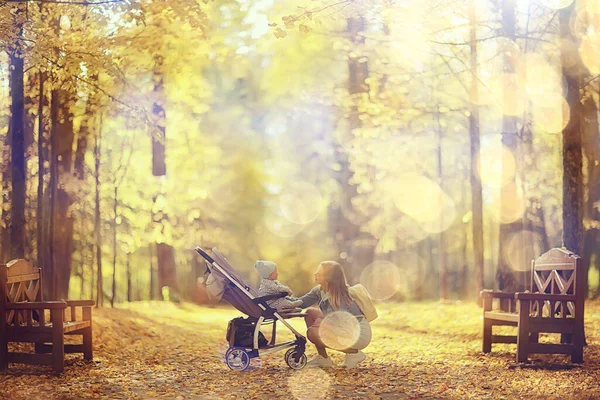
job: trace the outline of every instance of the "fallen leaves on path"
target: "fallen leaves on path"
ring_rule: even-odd
[[[584,351],[585,365],[571,366],[566,356],[533,356],[535,368],[515,368],[515,345],[495,344],[491,355],[481,354],[481,310],[473,304],[410,303],[406,304],[381,304],[378,308],[380,317],[373,323],[373,341],[365,351],[368,357],[357,369],[347,370],[341,368],[290,370],[284,360],[284,351],[253,359],[247,372],[231,372],[222,360],[227,347],[225,336],[228,320],[241,315],[237,310],[224,306],[211,308],[185,304],[147,302],[124,304],[117,309],[94,309],[94,362],[84,362],[79,355],[67,355],[66,371],[59,377],[53,376],[47,367],[11,365],[8,373],[0,374],[0,399],[84,399],[91,398],[114,399],[268,399],[275,398],[305,400],[338,399],[526,399],[600,399],[600,325],[600,303],[586,303],[586,332],[589,344]],[[284,326],[278,326],[278,342],[293,339],[292,334]],[[343,361],[343,353],[331,352],[332,360],[339,366]],[[301,332],[306,331],[300,318],[290,322]],[[270,325],[264,328],[265,336],[270,337]],[[312,347],[308,351],[309,358],[316,353]]]

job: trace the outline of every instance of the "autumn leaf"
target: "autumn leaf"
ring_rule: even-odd
[[[287,35],[287,31],[284,30],[278,27],[275,31],[274,34],[276,38],[285,38]]]

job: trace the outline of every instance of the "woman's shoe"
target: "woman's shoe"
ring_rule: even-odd
[[[309,367],[319,367],[323,368],[332,367],[333,363],[330,358],[326,358],[320,355],[316,355],[316,356],[312,358],[307,362],[306,366]]]
[[[347,353],[345,357],[345,360],[343,366],[349,369],[356,367],[358,364],[366,359],[366,355],[360,351],[356,352],[358,353]]]

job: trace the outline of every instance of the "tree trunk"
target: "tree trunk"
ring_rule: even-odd
[[[114,300],[115,302],[117,288],[116,287],[116,273],[117,251],[117,217],[118,195],[118,188],[115,183],[114,191],[113,214],[113,263],[112,286],[111,307],[114,307]]]
[[[600,201],[600,165],[596,165],[600,160],[600,146],[598,142],[600,135],[598,123],[598,112],[596,104],[591,94],[592,93],[588,93],[583,102],[583,140],[585,153],[587,160],[587,174],[588,180],[586,201],[584,207],[584,219],[588,221],[586,229],[584,233],[584,245],[582,262],[584,266],[584,270],[589,272],[589,270],[592,265],[592,258],[595,253],[598,246],[598,240],[600,221],[600,213],[596,206]],[[595,257],[596,270],[599,266],[599,260]],[[586,298],[588,297],[589,285],[586,284]]]
[[[58,223],[55,226],[55,270],[58,278],[57,287],[58,298],[67,298],[72,265],[72,249],[74,220],[70,208],[73,202],[73,198],[66,188],[66,183],[71,176],[72,172],[74,134],[73,123],[73,115],[70,109],[71,93],[58,89],[57,94],[60,101],[56,133],[53,144],[53,157],[57,166],[58,187],[56,189],[56,219]]]
[[[574,66],[569,67],[566,61],[568,54],[562,53],[562,75],[566,84],[567,102],[570,108],[570,119],[562,132],[563,146],[562,152],[563,168],[563,246],[578,255],[582,255],[583,245],[583,166],[581,122],[583,118],[583,111],[580,94],[580,78],[584,70],[580,61]],[[569,22],[575,8],[575,2],[568,7],[559,11],[560,35],[562,40],[577,43],[571,32]],[[571,343],[572,339],[572,334],[561,336],[561,342]],[[583,269],[586,287],[588,271]]]
[[[439,285],[439,292],[440,300],[448,300],[448,275],[447,260],[444,241],[444,217],[443,208],[440,217],[440,231],[438,239],[439,253],[438,255],[440,264],[439,267],[440,272],[439,277],[440,278]],[[438,141],[437,152],[437,167],[438,183],[440,186],[440,205],[443,207],[443,170],[442,147],[442,130],[439,119],[439,113],[437,113],[437,137]]]
[[[131,265],[131,254],[129,251],[127,254],[126,268],[127,276],[127,299],[128,303],[133,301],[132,294],[132,286]]]
[[[95,180],[95,230],[96,252],[97,271],[96,288],[96,305],[99,307],[103,305],[103,287],[102,270],[101,227],[100,198],[100,168],[101,142],[102,114],[100,117],[100,122],[94,142],[95,174],[94,172]]]
[[[334,154],[335,162],[341,167],[336,178],[341,188],[339,204],[334,204],[330,209],[330,222],[332,231],[335,232],[335,239],[338,250],[338,260],[341,264],[346,266],[348,280],[352,283],[358,281],[362,269],[372,262],[377,241],[372,235],[360,231],[360,219],[362,218],[352,204],[352,199],[357,196],[356,186],[350,183],[354,173],[350,166],[347,153],[340,144],[336,144]],[[361,125],[358,108],[354,98],[368,92],[369,88],[366,82],[369,75],[368,61],[363,61],[356,51],[348,56],[348,90],[353,102],[349,117],[350,133]],[[353,46],[359,47],[364,45],[364,38],[360,33],[366,30],[365,18],[361,17],[347,19],[347,29]]]
[[[149,296],[150,300],[154,300],[155,298],[156,276],[154,265],[154,263],[153,244],[148,246],[149,258],[150,275],[149,292]]]
[[[58,94],[56,90],[52,90],[51,94],[50,109],[51,128],[50,137],[49,162],[50,166],[49,168],[50,176],[48,188],[49,196],[48,232],[46,236],[48,240],[48,254],[47,271],[45,275],[47,278],[45,287],[47,288],[48,292],[46,299],[56,300],[58,295],[57,285],[58,280],[56,268],[55,245],[55,225],[56,217],[55,213],[57,189],[57,163],[55,153],[58,119],[58,111],[59,105]]]
[[[42,267],[45,263],[46,243],[44,232],[44,180],[45,170],[44,163],[45,159],[44,140],[44,122],[43,113],[45,96],[44,95],[44,89],[45,75],[43,72],[39,72],[39,87],[38,110],[38,140],[37,144],[38,158],[38,177],[37,200],[37,214],[36,218],[37,224],[37,255],[38,267]]]
[[[24,15],[23,5],[19,4],[15,13],[17,37],[15,41],[9,48],[10,73],[11,111],[10,128],[12,177],[11,207],[11,242],[10,250],[11,258],[23,258],[25,254],[25,207],[26,185],[25,154],[24,139],[25,131],[24,108],[24,58],[22,50],[23,23],[21,19]]]
[[[484,287],[484,251],[483,224],[482,185],[477,175],[477,162],[480,150],[480,138],[479,115],[478,94],[479,90],[478,79],[478,66],[476,20],[476,1],[472,0],[470,4],[469,16],[470,20],[470,58],[471,80],[470,94],[471,106],[469,118],[470,150],[470,174],[472,218],[472,229],[473,251],[475,270],[475,286],[477,303],[480,307],[482,303],[480,293]]]
[[[0,150],[0,160],[2,163],[0,166],[0,194],[1,198],[0,200],[2,205],[10,203],[11,191],[11,179],[10,150],[8,146],[8,138],[6,136],[4,146]],[[0,263],[5,263],[10,261],[10,212],[5,211],[2,206],[0,208],[0,213],[1,217],[0,226]]]
[[[499,289],[507,292],[521,291],[525,289],[523,282],[524,274],[514,271],[506,257],[505,247],[512,235],[522,230],[522,224],[520,219],[513,222],[507,221],[503,210],[511,207],[504,207],[509,202],[517,195],[517,188],[515,176],[510,179],[505,178],[506,171],[503,166],[501,181],[503,185],[500,196],[501,210],[498,256],[497,279]],[[515,158],[518,150],[518,139],[517,117],[512,115],[506,115],[506,109],[503,118],[502,143]],[[515,28],[516,24],[515,0],[503,0],[502,19],[502,24],[505,37],[512,41],[516,40]],[[504,55],[504,73],[503,80],[507,75],[511,80],[515,73],[515,67],[513,57],[508,51]],[[517,82],[504,82],[504,101],[509,98],[510,92],[518,90]],[[509,88],[508,83],[512,84]]]
[[[175,252],[173,247],[165,243],[157,243],[156,247],[157,249],[157,256],[159,269],[158,270],[158,281],[159,297],[161,300],[165,300],[164,294],[163,292],[164,288],[168,288],[169,298],[172,299],[177,295],[178,289],[176,278]]]
[[[154,176],[162,176],[166,175],[166,162],[165,158],[166,144],[166,115],[164,107],[164,100],[165,95],[163,70],[163,65],[164,59],[159,55],[155,56],[154,79],[154,89],[155,101],[153,107],[153,117],[157,128],[153,130],[152,141],[152,172]],[[163,287],[168,287],[171,294],[175,294],[178,290],[174,250],[172,246],[161,240],[157,244],[158,275],[159,297],[164,300],[163,291]],[[168,215],[160,209],[157,213],[153,214],[153,224],[158,224],[163,225],[168,222]],[[154,203],[159,195],[163,196],[167,195],[163,193],[153,197]]]
[[[583,116],[579,88],[580,77],[574,69],[563,66],[563,76],[567,85],[567,102],[571,111],[570,120],[562,132],[563,144],[563,246],[577,254],[582,255],[583,224],[582,220],[583,210],[582,205],[583,189],[581,120]],[[573,5],[565,9],[561,10],[559,15],[561,36],[564,39],[572,39],[569,27],[569,19],[574,9]]]

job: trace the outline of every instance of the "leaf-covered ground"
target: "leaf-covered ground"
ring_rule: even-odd
[[[589,346],[584,349],[585,365],[572,367],[565,356],[533,356],[534,367],[515,367],[515,346],[499,344],[489,356],[481,353],[481,310],[473,304],[446,304],[434,303],[379,305],[380,317],[373,324],[373,341],[365,351],[368,357],[357,369],[347,370],[340,368],[293,371],[286,366],[282,351],[253,360],[249,371],[242,373],[230,371],[222,361],[226,346],[224,338],[228,320],[240,315],[235,309],[224,307],[213,308],[165,303],[134,303],[115,309],[94,309],[94,362],[83,362],[78,355],[69,355],[65,372],[58,378],[46,367],[11,365],[8,373],[0,374],[0,399],[78,399],[89,398],[122,399],[320,399],[344,398],[353,399],[486,399],[600,399],[600,303],[586,303],[586,330]],[[278,329],[281,341],[292,337],[285,328]],[[342,353],[332,353],[332,360],[339,365],[343,360]],[[296,318],[292,324],[303,332],[303,322]],[[315,354],[314,348],[309,348],[309,357]]]

